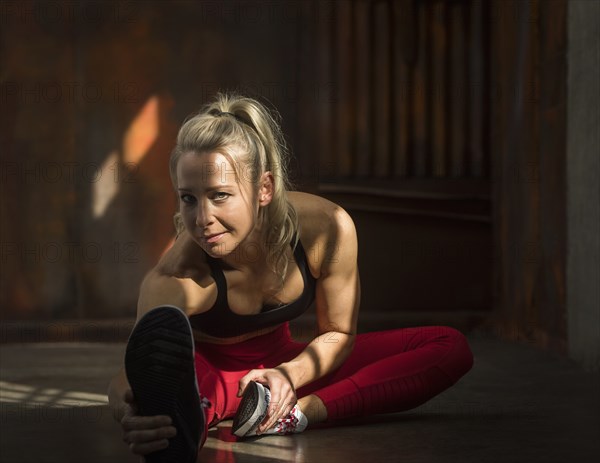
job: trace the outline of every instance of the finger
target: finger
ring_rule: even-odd
[[[125,392],[124,397],[124,401],[127,403],[134,403],[135,399],[134,398],[133,393],[131,389],[127,389]]]
[[[241,378],[239,382],[239,386],[237,396],[240,397],[242,396],[248,384],[253,381],[259,382],[262,384],[266,384],[265,380],[259,370],[250,370],[245,376]]]
[[[239,382],[237,397],[241,397],[247,386],[249,382],[244,376]]]
[[[121,421],[122,428],[127,431],[153,429],[154,429],[172,425],[172,419],[167,415],[148,416],[130,415],[126,414]]]
[[[132,389],[127,389],[124,396],[124,402],[130,407],[133,414],[137,414],[138,412],[138,408],[135,399],[131,390]]]
[[[162,440],[171,438],[175,436],[177,432],[173,426],[149,430],[139,430],[126,432],[123,436],[123,440],[128,443],[139,444],[149,443]]]
[[[291,411],[296,401],[295,395],[291,395],[291,397],[282,402],[281,407],[277,408],[265,423],[259,426],[258,431],[260,433],[272,428],[276,425],[278,420],[285,418]]]
[[[240,397],[242,396],[248,384],[253,380],[254,374],[254,370],[250,370],[246,375],[241,378],[238,384],[238,389],[237,396]]]
[[[269,409],[267,414],[260,426],[259,424],[258,432],[261,433],[269,429],[274,426],[279,418],[279,411],[281,407],[281,404],[277,396],[273,396],[269,404]]]
[[[275,412],[271,418],[268,423],[265,424],[263,429],[262,432],[275,427],[278,421],[279,420],[285,418],[286,414],[287,405],[284,405]]]
[[[161,440],[152,442],[139,444],[135,443],[130,444],[129,447],[131,452],[137,455],[145,455],[167,448],[169,444],[168,440],[165,439]]]

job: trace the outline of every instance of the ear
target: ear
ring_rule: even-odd
[[[272,172],[268,171],[263,173],[259,181],[258,199],[258,203],[260,207],[266,206],[271,202],[273,198],[274,188],[274,178]]]

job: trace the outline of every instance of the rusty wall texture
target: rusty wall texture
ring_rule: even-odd
[[[179,124],[219,89],[234,89],[269,101],[282,112],[283,129],[295,151],[294,175],[298,188],[343,197],[361,232],[359,254],[363,264],[363,310],[443,310],[456,313],[462,308],[478,312],[498,335],[565,352],[567,344],[566,268],[566,112],[567,0],[458,0],[214,1],[28,1],[0,2],[0,129],[2,157],[1,237],[2,249],[1,318],[11,320],[132,317],[139,283],[172,237],[173,196],[167,173],[167,161]],[[384,244],[376,241],[383,231],[391,237]],[[389,266],[386,271],[377,271],[384,259]]]
[[[138,284],[172,237],[175,201],[168,175],[167,162],[179,124],[222,88],[268,99],[282,113],[284,130],[293,143],[296,127],[296,47],[301,10],[273,2],[71,2],[2,2],[0,35],[2,188],[1,207],[2,275],[0,302],[3,319],[97,318],[134,315]]]

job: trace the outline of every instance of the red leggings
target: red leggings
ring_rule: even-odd
[[[457,382],[473,366],[473,356],[464,335],[453,328],[442,326],[425,326],[359,334],[352,352],[340,368],[324,377],[298,389],[296,393],[298,398],[311,394],[317,395],[323,402],[327,410],[327,422],[373,414],[404,411],[419,406]],[[257,368],[272,368],[297,356],[307,344],[296,342],[291,338],[288,322],[273,332],[228,346],[196,342],[195,362],[200,393],[204,403],[207,422],[212,425],[235,414],[241,399],[236,397],[239,381],[249,370]]]

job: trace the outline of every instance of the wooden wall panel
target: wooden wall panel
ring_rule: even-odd
[[[413,119],[411,107],[414,96],[413,70],[417,56],[417,41],[416,6],[412,0],[392,2],[393,13],[392,32],[392,53],[393,69],[392,84],[393,103],[392,114],[393,122],[392,126],[393,148],[393,176],[398,179],[409,177],[411,173],[411,150]]]
[[[449,144],[449,156],[448,176],[454,178],[460,178],[467,175],[466,140],[468,135],[467,116],[467,109],[469,100],[468,89],[468,79],[469,75],[468,68],[468,51],[466,41],[466,20],[467,6],[461,2],[457,2],[449,5],[448,21],[449,25],[449,43],[448,47],[450,75],[448,84],[449,88],[448,107],[449,128],[448,132]]]
[[[396,178],[402,178],[408,176],[409,170],[409,159],[410,127],[409,120],[411,116],[410,111],[410,69],[413,63],[413,57],[415,42],[413,35],[415,24],[410,22],[414,15],[413,3],[403,2],[393,2],[391,16],[392,20],[391,29],[391,58],[392,62],[391,111],[392,163],[392,175]]]
[[[474,0],[466,13],[468,20],[468,33],[467,42],[469,59],[468,60],[468,99],[468,133],[467,170],[474,178],[482,178],[489,177],[489,146],[485,143],[489,138],[489,127],[486,123],[489,117],[489,79],[486,73],[486,65],[490,51],[487,47],[489,41],[488,37],[489,31],[489,17],[486,13],[489,2],[485,0]]]
[[[431,49],[430,53],[431,65],[430,71],[431,85],[427,93],[427,97],[430,103],[431,119],[431,132],[429,137],[431,144],[431,169],[430,176],[435,177],[446,177],[448,173],[447,164],[448,135],[449,133],[448,126],[451,122],[447,116],[447,90],[446,86],[448,81],[447,64],[449,50],[447,42],[447,32],[449,27],[448,14],[448,4],[444,2],[428,4],[430,12],[430,20],[428,24],[428,32],[431,39],[430,43]]]
[[[195,2],[177,2],[167,16],[162,2],[134,2],[133,16],[115,24],[18,24],[9,18],[2,30],[3,105],[0,138],[3,159],[2,208],[3,275],[0,296],[3,318],[70,318],[131,316],[134,311],[137,284],[171,236],[172,198],[165,165],[177,125],[219,89],[237,89],[277,104],[294,145],[298,168],[318,193],[335,183],[348,186],[343,201],[361,211],[365,233],[374,213],[379,224],[396,224],[409,236],[427,236],[426,248],[446,238],[455,243],[461,233],[472,233],[478,252],[465,245],[460,261],[484,282],[493,264],[496,308],[490,323],[501,327],[506,336],[560,348],[564,339],[564,211],[565,1],[483,0],[346,0],[334,2],[300,2],[301,16],[278,14],[232,24],[217,9],[208,11]],[[44,165],[54,161],[103,164],[115,155],[116,162],[105,166],[109,175],[135,173],[132,185],[119,178],[119,191],[101,217],[94,217],[95,182],[35,184],[35,173],[24,179],[8,170],[8,163]],[[11,98],[12,83],[23,86],[49,81],[99,83],[105,92],[103,101],[32,102]],[[128,128],[153,100],[160,135],[148,148],[145,158],[127,168],[124,142]],[[41,245],[73,243],[80,245],[99,244],[105,254],[101,262],[70,260],[39,262]],[[493,263],[484,263],[490,234],[489,189],[492,193]],[[482,290],[468,307],[484,309],[489,294]],[[426,278],[429,269],[416,267],[415,278]],[[244,2],[233,1],[233,12]]]
[[[413,167],[412,176],[419,178],[428,176],[430,172],[430,163],[428,162],[430,153],[429,146],[429,122],[430,114],[428,110],[428,97],[430,69],[428,65],[429,61],[428,55],[430,38],[427,32],[429,17],[427,8],[421,3],[415,13],[415,21],[418,30],[417,41],[418,52],[416,62],[413,71],[413,87],[411,92],[413,97],[412,116],[413,120],[411,154],[412,159],[411,163]]]
[[[466,0],[453,2],[398,0],[344,0],[333,4],[334,23],[332,28],[321,31],[318,63],[322,73],[331,70],[339,99],[328,108],[322,107],[322,121],[329,118],[327,111],[333,112],[334,141],[329,139],[331,131],[322,131],[323,146],[334,146],[337,171],[329,180],[336,182],[340,179],[374,182],[378,179],[415,179],[430,180],[451,178],[462,181],[489,178],[489,150],[484,145],[489,137],[486,117],[489,83],[485,74],[488,30],[484,24],[486,7],[480,2]],[[324,162],[332,162],[332,154],[324,153]]]
[[[333,57],[335,65],[337,91],[333,114],[334,120],[336,146],[334,155],[335,159],[335,174],[342,177],[350,176],[356,162],[354,137],[352,136],[355,132],[354,127],[356,105],[355,103],[353,62],[355,58],[354,46],[355,42],[352,31],[353,23],[353,3],[349,0],[342,0],[335,3],[336,11],[335,45],[336,53]]]
[[[372,85],[373,73],[368,71],[371,67],[372,45],[372,6],[371,2],[355,2],[353,12],[353,20],[355,39],[355,65],[353,70],[355,85],[356,104],[355,139],[356,146],[355,173],[358,178],[367,178],[370,173],[370,156],[373,136],[372,101],[370,90]]]
[[[532,90],[531,99],[538,104],[539,112],[539,169],[530,172],[531,178],[539,181],[540,191],[540,248],[538,281],[540,313],[538,319],[538,330],[535,336],[541,346],[548,346],[566,353],[566,261],[567,257],[566,200],[567,185],[566,174],[567,157],[566,152],[566,75],[567,29],[567,1],[557,1],[552,9],[543,8],[539,3],[537,15],[539,19],[539,44],[538,73]],[[542,76],[552,76],[549,80]]]
[[[493,189],[495,243],[495,311],[490,323],[506,337],[565,352],[565,220],[565,127],[565,69],[565,1],[559,0],[547,3],[535,1],[494,2],[494,19],[491,39],[492,55],[491,70],[493,94],[491,102],[493,134],[491,148],[494,174]]]
[[[372,171],[372,176],[378,178],[388,177],[391,173],[391,133],[390,129],[391,117],[391,62],[390,17],[391,13],[388,2],[376,2],[374,6],[373,19],[374,39],[372,52],[373,56],[373,88],[371,92],[375,106],[372,109],[374,145],[371,154],[373,164]]]
[[[317,14],[316,25],[315,72],[318,84],[329,90],[319,95],[314,110],[308,110],[314,121],[313,129],[316,133],[315,145],[319,146],[317,171],[319,179],[329,177],[337,160],[333,157],[337,148],[336,139],[336,134],[333,129],[335,125],[335,117],[333,108],[338,99],[338,82],[339,78],[333,69],[333,57],[336,52],[334,38],[336,15],[335,3],[331,2],[315,2],[313,7]],[[301,149],[302,145],[296,148]]]

